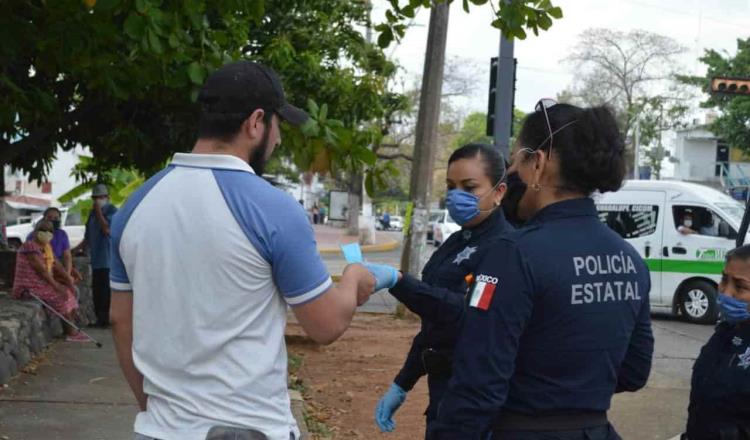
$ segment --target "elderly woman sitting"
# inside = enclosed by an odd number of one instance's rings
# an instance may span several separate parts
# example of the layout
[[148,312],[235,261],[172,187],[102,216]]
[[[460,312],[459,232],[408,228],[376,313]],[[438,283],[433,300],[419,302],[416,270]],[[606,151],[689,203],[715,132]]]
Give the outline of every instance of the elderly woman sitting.
[[[54,231],[53,224],[49,221],[43,220],[38,222],[32,235],[21,247],[18,251],[13,292],[13,296],[20,299],[30,298],[29,291],[45,302],[70,321],[74,321],[74,313],[78,307],[74,286],[74,280],[56,259],[50,244]],[[67,340],[75,342],[86,342],[88,338],[68,325],[64,324]]]

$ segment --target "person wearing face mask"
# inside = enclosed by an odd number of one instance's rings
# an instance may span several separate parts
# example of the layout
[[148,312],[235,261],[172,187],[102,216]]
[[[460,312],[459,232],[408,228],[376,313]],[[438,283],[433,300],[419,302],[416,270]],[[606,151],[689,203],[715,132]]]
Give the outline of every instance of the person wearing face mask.
[[691,213],[684,213],[681,224],[677,227],[678,232],[684,235],[691,235],[697,233],[694,227],[693,221],[693,217]]
[[[78,306],[74,291],[74,282],[72,278],[55,257],[50,243],[54,236],[54,228],[52,223],[46,220],[42,220],[37,223],[30,239],[25,242],[18,251],[13,288],[13,297],[20,299],[30,299],[29,291],[41,299],[71,322],[75,320],[74,314]],[[85,342],[90,340],[85,336],[64,322],[64,328],[68,341],[75,342]]]
[[649,302],[650,278],[647,267],[634,248],[600,221],[591,193],[619,190],[625,174],[624,144],[614,116],[606,107],[583,108],[542,99],[526,119],[514,149],[503,208],[510,222],[523,225],[520,229],[493,240],[474,269],[474,281],[467,296],[468,305],[454,355],[453,374],[427,439],[484,439],[490,432],[493,440],[581,439],[612,440],[620,438],[608,421],[607,414],[613,393],[637,390],[645,386],[650,372],[654,341],[651,329]]
[[423,269],[421,281],[408,274],[401,274],[389,266],[367,265],[379,281],[386,280],[380,287],[390,287],[390,293],[421,318],[421,329],[414,339],[404,365],[376,406],[376,423],[384,433],[395,430],[394,415],[418,380],[426,374],[429,391],[429,404],[425,414],[428,428],[437,415],[437,410],[451,374],[452,354],[459,334],[460,322],[465,306],[464,296],[481,254],[487,250],[486,243],[511,228],[499,207],[505,191],[505,164],[501,154],[492,146],[480,144],[468,144],[455,151],[448,160],[446,206],[451,216],[463,229],[451,235],[434,253]]
[[725,266],[719,288],[719,303],[722,322],[717,326],[714,334],[703,348],[694,365],[688,413],[687,432],[683,439],[692,440],[750,440],[750,245],[744,245],[727,253]]
[[96,326],[105,328],[109,326],[109,313],[111,294],[109,278],[110,268],[110,227],[114,215],[117,211],[116,207],[109,202],[109,193],[105,184],[96,184],[92,191],[93,206],[87,220],[84,240],[72,250],[74,254],[88,248],[89,250],[92,273],[92,293],[95,312],[97,319]]
[[[57,260],[61,262],[67,273],[71,275],[76,280],[80,279],[80,275],[73,266],[73,262],[69,239],[66,231],[62,229],[61,220],[61,211],[55,207],[50,207],[45,210],[42,219],[49,221],[53,224],[54,230],[53,237],[50,243],[54,255]],[[33,239],[33,232],[28,235],[27,240]]]

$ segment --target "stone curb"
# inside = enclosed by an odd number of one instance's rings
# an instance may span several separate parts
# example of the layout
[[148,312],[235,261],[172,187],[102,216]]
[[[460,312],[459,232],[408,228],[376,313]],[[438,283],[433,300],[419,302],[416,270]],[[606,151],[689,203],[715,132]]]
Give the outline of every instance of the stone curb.
[[[398,241],[393,240],[388,242],[380,244],[371,245],[367,245],[361,246],[362,253],[385,252],[391,251],[397,249],[400,245]],[[318,248],[319,254],[336,254],[341,253],[340,247],[336,246],[334,247],[326,247]]]
[[294,390],[289,390],[289,394],[291,402],[291,407],[293,415],[297,423],[298,427],[300,431],[300,440],[309,440],[310,437],[307,425],[306,424],[304,416],[304,401],[302,395],[298,391]]
[[20,372],[27,363],[43,351],[54,338],[62,335],[62,326],[59,319],[48,315],[40,304],[34,301],[13,299],[5,294],[0,294],[0,384],[8,384],[11,378]]

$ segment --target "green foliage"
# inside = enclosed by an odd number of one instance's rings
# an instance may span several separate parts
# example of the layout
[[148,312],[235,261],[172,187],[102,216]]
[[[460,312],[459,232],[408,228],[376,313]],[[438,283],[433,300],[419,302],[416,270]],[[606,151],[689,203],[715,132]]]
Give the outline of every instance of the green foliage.
[[686,100],[662,96],[653,96],[651,97],[643,97],[636,100],[633,106],[633,111],[638,117],[638,129],[639,133],[638,140],[639,146],[643,146],[642,152],[647,164],[652,170],[656,178],[660,179],[663,160],[666,156],[666,151],[662,145],[661,136],[664,131],[682,128],[687,125],[685,120],[689,107],[685,104]]
[[[511,0],[507,2],[503,0],[462,0],[462,5],[465,12],[469,13],[472,5],[481,6],[489,3],[493,8],[496,17],[491,26],[501,30],[506,38],[524,40],[527,36],[527,30],[531,30],[537,36],[540,30],[548,30],[552,25],[554,19],[561,19],[563,15],[562,9],[553,5],[551,0]],[[400,0],[389,0],[390,9],[386,11],[386,21],[376,26],[375,29],[380,33],[378,37],[378,45],[384,48],[388,47],[392,41],[399,40],[404,36],[407,27],[406,22],[414,18],[419,8],[429,8],[432,4],[432,0],[406,0],[403,5]],[[438,2],[446,2],[451,3],[455,0],[438,0]]]
[[[454,150],[468,143],[478,143],[493,144],[493,138],[486,135],[487,117],[486,113],[482,112],[475,112],[468,115],[463,121],[459,132],[453,143]],[[514,107],[513,120],[513,126],[512,130],[514,138],[518,135],[522,126],[526,113]]]
[[[711,94],[701,105],[706,108],[716,108],[721,110],[721,115],[711,124],[711,130],[734,147],[750,153],[750,96]],[[719,76],[738,77],[750,77],[750,39],[737,39],[737,53],[733,56],[720,53],[714,50],[707,50],[699,60],[707,66],[706,77],[688,76],[679,77],[684,83],[696,86],[709,94],[709,85],[711,78]]]
[[78,163],[72,171],[71,175],[75,176],[81,183],[57,199],[62,203],[75,203],[70,211],[80,213],[82,218],[86,218],[92,207],[92,198],[80,199],[98,183],[105,183],[108,187],[111,203],[118,207],[122,205],[132,193],[144,183],[145,179],[144,175],[137,170],[116,168],[101,174],[97,173],[97,164],[92,157],[81,156]]
[[[285,149],[293,154],[298,170],[307,171],[315,157],[297,150],[314,144],[315,151],[336,145],[353,152],[342,162],[338,150],[333,152],[335,166],[355,168],[372,162],[372,156],[361,148],[369,134],[360,131],[366,123],[382,117],[398,96],[387,91],[386,84],[396,69],[380,49],[364,40],[360,30],[368,21],[366,4],[344,0],[189,0],[170,2],[159,0],[66,0],[42,2],[11,0],[0,2],[0,39],[15,42],[0,47],[0,162],[30,173],[31,178],[40,179],[47,173],[58,147],[68,151],[78,145],[89,148],[95,159],[85,167],[92,175],[105,176],[112,169],[138,170],[147,176],[159,169],[174,152],[190,150],[194,142],[199,110],[195,102],[200,85],[209,73],[228,61],[240,59],[258,60],[275,68],[282,76],[289,101],[304,108],[309,98],[325,105],[326,112],[315,112],[320,121],[320,131],[305,142],[289,134],[294,131],[285,127]],[[354,145],[334,142],[339,135]],[[348,126],[349,135],[336,132]]]

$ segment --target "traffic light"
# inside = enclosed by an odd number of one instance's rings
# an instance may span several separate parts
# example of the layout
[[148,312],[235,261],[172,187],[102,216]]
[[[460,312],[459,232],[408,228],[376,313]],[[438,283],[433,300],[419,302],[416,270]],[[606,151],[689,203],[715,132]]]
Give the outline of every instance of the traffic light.
[[488,107],[486,123],[486,136],[494,136],[494,120],[495,108],[496,90],[498,57],[491,57],[490,79],[489,90]]
[[[497,83],[498,57],[491,57],[490,79],[488,105],[486,124],[486,135],[492,137],[494,136],[494,127],[495,107]],[[513,83],[512,101],[511,109],[515,108],[514,107],[514,102],[516,86],[516,79],[517,59],[514,58]],[[513,136],[513,112],[511,111],[511,131],[510,135]]]
[[714,77],[711,81],[711,92],[714,93],[734,94],[745,95],[750,95],[750,78]]

